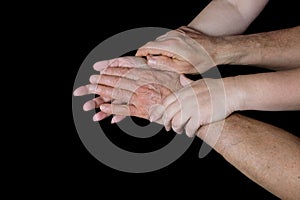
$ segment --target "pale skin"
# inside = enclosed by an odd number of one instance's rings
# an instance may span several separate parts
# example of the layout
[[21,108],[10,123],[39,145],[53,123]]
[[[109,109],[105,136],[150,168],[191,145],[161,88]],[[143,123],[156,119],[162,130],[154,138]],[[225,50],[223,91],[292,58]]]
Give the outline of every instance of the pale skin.
[[[299,75],[299,70],[295,69],[299,66],[299,27],[289,29],[252,35],[232,36],[243,32],[264,7],[267,1],[263,0],[243,1],[239,0],[233,1],[217,0],[212,2],[188,25],[194,29],[184,28],[183,32],[199,44],[195,47],[206,47],[202,57],[208,54],[210,59],[202,69],[200,64],[198,70],[206,71],[215,65],[222,64],[254,65],[282,71],[278,72],[234,77],[225,87],[225,91],[236,90],[235,95],[227,95],[235,97],[232,101],[240,100],[230,110],[258,109],[263,110],[299,110],[299,90],[296,86],[300,83],[296,80]],[[297,199],[300,195],[299,170],[299,145],[299,139],[280,129],[248,118],[233,114],[226,118],[225,125],[220,138],[213,148],[238,169],[251,179],[279,197],[285,199]],[[179,55],[161,49],[149,48],[145,51],[141,48],[137,55],[142,56],[147,56],[148,64],[153,67],[180,73],[196,73],[192,62]],[[111,108],[126,101],[121,100],[111,104],[103,104],[104,100],[100,100],[98,104],[91,104],[89,108],[98,107],[102,104],[107,110],[100,119],[106,117],[110,114],[118,114]],[[213,145],[208,136],[204,137],[207,124],[196,131],[198,136],[209,144]],[[220,122],[211,123],[217,126]],[[183,129],[177,127],[177,132]],[[150,105],[146,110],[150,111]],[[148,113],[147,119],[151,118]],[[219,51],[208,51],[210,49]],[[107,97],[106,101],[111,100]]]

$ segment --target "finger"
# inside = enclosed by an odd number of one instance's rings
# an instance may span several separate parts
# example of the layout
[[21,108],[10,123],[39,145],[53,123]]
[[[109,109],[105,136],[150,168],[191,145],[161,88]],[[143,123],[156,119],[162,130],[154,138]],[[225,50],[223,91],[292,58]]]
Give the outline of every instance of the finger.
[[100,70],[100,74],[112,75],[113,76],[123,77],[133,68],[123,67],[109,67],[105,69],[101,71]]
[[112,124],[117,123],[121,121],[127,117],[125,116],[120,115],[117,115],[113,116],[113,117],[111,121]]
[[180,111],[176,113],[171,122],[172,126],[172,128],[176,133],[181,134],[182,134],[183,131],[186,123],[187,122],[183,120],[182,113],[181,111]]
[[174,69],[174,63],[172,59],[172,58],[164,56],[156,56],[148,55],[147,58],[148,65],[152,67],[153,68],[161,70],[176,72],[176,69]]
[[[141,69],[142,68],[128,68],[118,67],[112,68],[110,67],[100,72],[100,75],[109,75],[119,77],[126,77],[127,79],[134,80],[138,80],[140,78],[139,74],[143,72],[145,68]],[[147,66],[147,69],[150,69],[150,66]]]
[[[167,96],[163,102],[163,104],[161,105],[157,105],[150,107],[149,111],[150,117],[150,121],[156,121],[163,118],[163,117],[166,107],[171,104],[175,101],[176,101],[176,96],[174,94],[170,94],[172,95]],[[167,102],[164,101],[167,100]]]
[[105,112],[106,113],[119,115],[126,116],[132,116],[134,114],[133,109],[134,111],[134,107],[131,105],[127,105],[121,104],[123,105],[115,104],[102,104],[100,107],[101,111]]
[[184,109],[182,108],[181,107],[181,106],[178,101],[176,101],[174,102],[167,107],[166,107],[165,111],[163,115],[163,121],[165,128],[167,131],[171,130],[172,125],[171,122],[176,113],[180,112],[180,110]]
[[100,111],[101,112],[96,113],[93,117],[93,121],[100,121],[106,118],[111,115],[111,114]]
[[[117,123],[121,121],[126,118],[126,116],[118,115],[114,115],[111,120],[111,124]],[[123,104],[125,103],[121,100],[113,100],[112,103],[115,104]]]
[[182,86],[185,86],[192,83],[193,81],[189,79],[184,75],[182,75],[184,74],[180,75],[180,82]]
[[138,49],[137,54],[136,52],[136,56],[146,56],[151,55],[164,56],[168,57],[173,58],[176,56],[175,54],[165,50],[160,47],[161,45],[158,46],[156,42],[152,42],[154,43],[151,43],[151,47],[150,45],[142,47],[143,48]]
[[98,97],[96,98],[95,98],[86,102],[83,106],[83,110],[85,111],[89,111],[96,108],[100,108],[98,107],[105,102],[102,98],[103,97]]
[[107,98],[119,100],[126,103],[130,103],[129,102],[132,97],[134,100],[133,96],[136,95],[132,92],[124,89],[109,87],[111,86],[98,85],[97,90],[97,94],[104,98],[104,97]]
[[[174,102],[178,100],[178,96],[177,92],[175,92],[171,94],[166,97],[163,101],[162,105],[166,108]],[[179,91],[180,93],[180,90]]]
[[137,67],[142,67],[146,64],[145,59],[137,57],[132,56],[128,56],[126,57],[121,57],[109,60],[100,61],[95,63],[93,66],[93,68],[97,71],[101,71],[107,68],[108,67],[126,67],[130,68]]
[[199,120],[196,120],[197,118],[198,117],[194,118],[196,117],[191,117],[189,121],[187,123],[185,127],[186,135],[189,137],[194,137],[194,136],[199,128],[200,128]]
[[128,79],[125,77],[120,77],[108,75],[101,74],[103,75],[92,75],[89,80],[93,84],[99,84],[113,87],[118,88],[125,89],[133,92],[139,88],[139,86],[135,80]]
[[91,85],[87,85],[78,87],[73,93],[74,96],[81,96],[94,93],[95,94],[97,87],[97,85],[93,84]]
[[[161,123],[162,124],[163,124],[162,117],[165,110],[165,109],[162,105],[158,104],[157,104],[150,106],[148,113],[149,111],[149,118],[150,122],[156,122],[160,121]],[[154,114],[158,113],[157,114],[157,115]]]

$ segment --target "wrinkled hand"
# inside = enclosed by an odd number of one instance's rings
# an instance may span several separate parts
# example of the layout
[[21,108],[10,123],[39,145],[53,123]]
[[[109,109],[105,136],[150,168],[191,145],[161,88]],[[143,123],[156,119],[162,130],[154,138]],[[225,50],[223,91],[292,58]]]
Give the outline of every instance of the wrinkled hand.
[[174,71],[181,74],[189,74],[202,73],[208,70],[216,65],[214,53],[215,49],[214,45],[213,38],[195,30],[187,27],[180,27],[179,29],[170,31],[153,41],[149,42],[137,50],[136,56],[147,56],[148,63],[151,67],[156,68],[161,70]]
[[162,120],[167,131],[172,128],[175,132],[180,133],[185,129],[186,133],[189,137],[192,137],[202,125],[221,120],[230,114],[233,110],[234,101],[231,98],[231,94],[225,88],[229,79],[223,82],[223,79],[203,79],[194,82],[188,85],[165,98],[161,106],[154,107],[150,113],[150,119],[155,121],[158,120]]
[[[78,96],[89,94],[97,94],[101,96],[97,98],[97,103],[95,104],[95,99],[88,102],[84,105],[85,110],[92,109],[96,106],[101,108],[101,112],[95,114],[93,119],[96,121],[102,120],[111,114],[119,115],[118,119],[114,117],[111,122],[118,122],[123,118],[119,116],[134,116],[149,119],[149,111],[152,105],[161,104],[164,98],[173,92],[183,87],[182,84],[186,84],[190,82],[188,79],[173,72],[155,70],[148,66],[145,59],[137,57],[122,57],[120,58],[99,62],[94,65],[95,70],[100,71],[100,75],[91,75],[90,80],[91,84],[80,87],[74,91],[74,94]],[[112,103],[107,103],[102,99],[110,100]]]

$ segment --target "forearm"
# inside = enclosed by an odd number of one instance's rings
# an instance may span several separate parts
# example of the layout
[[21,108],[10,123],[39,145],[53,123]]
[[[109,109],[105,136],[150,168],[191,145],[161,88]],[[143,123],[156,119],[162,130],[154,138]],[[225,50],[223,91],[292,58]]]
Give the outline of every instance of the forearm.
[[[300,139],[278,128],[272,126],[237,114],[233,114],[226,119],[221,133],[219,138],[213,138],[219,134],[206,134],[208,127],[213,129],[214,126],[223,126],[222,121],[211,124],[203,127],[199,130],[197,135],[216,150],[219,153],[231,164],[252,180],[274,194],[283,199],[297,199],[300,195]],[[217,139],[217,144],[213,143]]]
[[270,111],[293,110],[300,110],[300,69],[291,70],[276,72],[264,73],[248,75],[243,75],[235,77],[229,77],[234,83],[230,90],[231,90],[231,94],[235,95],[232,99],[236,99],[236,104],[233,110],[261,110]]
[[209,3],[209,5],[202,10],[193,20],[188,26],[206,34],[212,36],[219,36],[240,34],[244,32],[253,20],[254,20],[264,7],[269,0],[253,0],[249,1],[233,0],[214,0]]
[[216,50],[215,57],[216,64],[248,65],[252,65],[264,67],[275,70],[283,70],[296,68],[300,67],[300,26],[293,28],[255,34],[248,35],[230,36],[215,38],[215,48]]

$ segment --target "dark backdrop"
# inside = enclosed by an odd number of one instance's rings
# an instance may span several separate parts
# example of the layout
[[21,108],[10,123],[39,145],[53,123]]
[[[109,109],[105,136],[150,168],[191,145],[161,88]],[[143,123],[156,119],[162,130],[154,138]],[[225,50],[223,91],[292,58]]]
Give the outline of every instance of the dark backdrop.
[[[61,112],[57,112],[59,118],[53,119],[53,123],[58,122],[60,128],[55,133],[49,156],[51,159],[46,161],[46,166],[51,166],[47,173],[45,180],[53,181],[53,191],[71,192],[68,194],[96,194],[98,198],[104,198],[105,193],[112,196],[121,194],[123,198],[137,197],[142,198],[149,197],[158,198],[162,195],[195,195],[194,198],[200,198],[209,199],[218,197],[227,198],[245,198],[274,199],[274,196],[247,178],[227,162],[219,155],[213,151],[203,159],[198,159],[198,152],[202,143],[201,139],[196,139],[186,153],[174,163],[163,169],[151,173],[141,174],[133,174],[116,171],[100,163],[89,154],[79,139],[72,119],[71,98],[75,76],[82,62],[91,50],[105,39],[113,35],[132,28],[153,26],[173,29],[189,23],[209,2],[205,0],[187,1],[174,2],[150,1],[135,3],[124,1],[99,2],[95,3],[85,2],[74,3],[66,5],[49,5],[51,9],[44,14],[50,17],[46,20],[50,26],[44,29],[60,40],[56,45],[54,53],[59,56],[59,62],[52,66],[54,79],[64,81],[60,88],[64,91],[61,95],[70,101],[67,106],[63,109],[62,113],[67,113],[66,117],[62,117]],[[299,16],[296,1],[276,1],[272,0],[246,33],[269,31],[299,25]],[[300,116],[299,112],[252,112],[241,112],[252,117],[275,125],[293,133],[299,135],[300,129],[297,123]],[[156,140],[149,141],[135,140],[125,136],[112,127],[113,140],[121,146],[134,146],[136,151],[154,146],[163,141]],[[224,69],[221,65],[220,70],[224,76],[262,72],[263,70],[251,67],[228,67]],[[167,133],[160,138],[164,141],[172,137],[175,133]],[[109,126],[109,121],[105,120],[102,125]],[[145,121],[136,120],[142,125]]]

